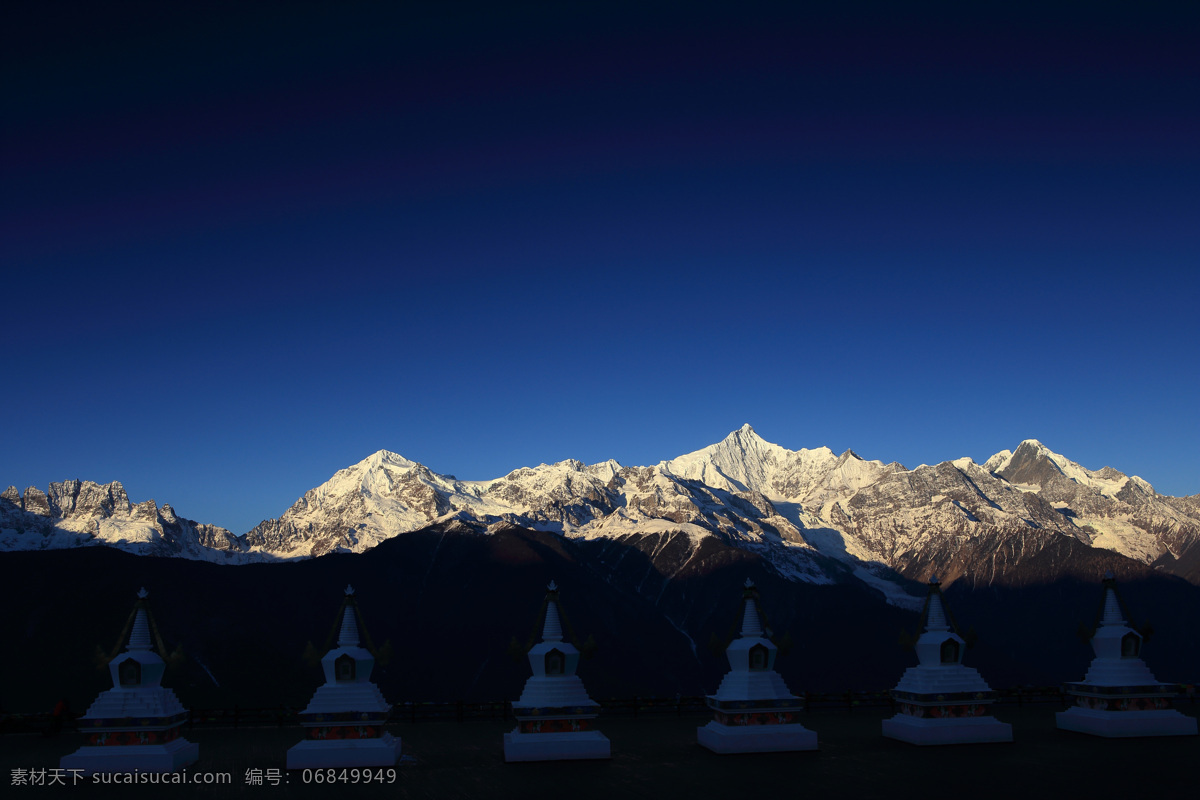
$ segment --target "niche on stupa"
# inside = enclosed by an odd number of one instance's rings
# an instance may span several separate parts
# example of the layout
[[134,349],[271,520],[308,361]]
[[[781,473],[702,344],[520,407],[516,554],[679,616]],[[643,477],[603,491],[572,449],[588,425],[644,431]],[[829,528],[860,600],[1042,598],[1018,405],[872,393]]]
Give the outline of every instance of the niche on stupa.
[[545,654],[544,660],[545,670],[545,675],[549,676],[554,675],[561,675],[565,674],[565,657],[563,653],[557,649],[552,649]]
[[769,666],[769,652],[767,646],[758,643],[749,649],[749,668],[752,670],[766,670]]
[[947,639],[942,644],[940,650],[940,660],[942,664],[958,664],[960,657],[960,644],[954,639]]
[[1137,658],[1140,654],[1141,637],[1136,632],[1131,632],[1122,637],[1121,642],[1121,657]]
[[344,654],[335,660],[334,665],[334,672],[336,681],[354,681],[356,674],[356,662],[354,658],[348,654]]
[[138,686],[141,682],[141,664],[133,658],[128,658],[118,665],[118,678],[120,686]]

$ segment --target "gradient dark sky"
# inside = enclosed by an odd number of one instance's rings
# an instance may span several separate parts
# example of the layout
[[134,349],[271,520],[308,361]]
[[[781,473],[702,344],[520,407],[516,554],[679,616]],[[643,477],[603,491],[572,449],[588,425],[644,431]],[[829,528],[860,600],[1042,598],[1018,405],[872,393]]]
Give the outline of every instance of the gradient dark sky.
[[173,503],[179,514],[244,532],[338,470],[383,447],[465,479],[568,458],[650,464],[711,443],[748,421],[766,438],[790,448],[825,446],[911,466],[969,455],[978,461],[1031,437],[1095,470],[1108,463],[1171,494],[1200,493],[1200,276],[1200,14],[1179,4],[836,5],[836,12],[763,5],[594,3],[407,9],[207,4],[199,8],[45,4],[0,26],[4,95],[0,149],[1,332],[8,362],[1,392],[0,484],[39,485],[74,477],[124,483],[133,499]]

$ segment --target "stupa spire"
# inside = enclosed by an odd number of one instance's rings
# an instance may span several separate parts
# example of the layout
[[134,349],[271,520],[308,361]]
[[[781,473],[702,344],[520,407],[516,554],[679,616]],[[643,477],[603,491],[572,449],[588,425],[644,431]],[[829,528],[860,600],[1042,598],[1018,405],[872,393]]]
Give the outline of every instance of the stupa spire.
[[1103,582],[1105,589],[1105,597],[1103,610],[1100,623],[1100,627],[1115,626],[1122,626],[1126,624],[1115,590],[1115,578],[1111,571],[1106,571]]
[[341,647],[356,647],[360,644],[358,630],[355,615],[354,589],[349,584],[345,591],[347,601],[345,606],[337,644]]
[[744,637],[761,637],[763,633],[761,622],[754,599],[751,598],[746,601],[741,636]]
[[562,641],[562,629],[557,600],[557,584],[552,580],[548,587],[547,605],[542,635],[542,641],[547,642],[555,642]]
[[1103,613],[1101,621],[1101,627],[1112,626],[1124,626],[1126,622],[1122,615],[1118,601],[1114,590],[1111,586],[1106,588],[1106,594]]
[[128,647],[129,651],[151,651],[152,645],[147,616],[145,599],[149,594],[143,586],[137,594],[138,598],[134,622],[131,629]]
[[926,632],[938,632],[951,630],[949,625],[941,598],[939,578],[935,575],[930,577],[929,586],[929,602],[925,628]]
[[741,633],[741,637],[762,637],[763,630],[755,599],[754,583],[748,577],[744,585],[744,609]]

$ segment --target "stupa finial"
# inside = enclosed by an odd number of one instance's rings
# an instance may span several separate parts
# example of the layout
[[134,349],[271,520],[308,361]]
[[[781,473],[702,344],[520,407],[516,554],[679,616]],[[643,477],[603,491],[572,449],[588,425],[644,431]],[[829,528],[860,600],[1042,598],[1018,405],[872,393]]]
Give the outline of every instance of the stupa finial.
[[763,630],[755,599],[751,597],[746,599],[742,626],[741,637],[761,637],[763,634]]
[[1110,626],[1124,626],[1126,622],[1121,611],[1114,587],[1111,585],[1106,586],[1104,607],[1100,623],[1101,627]]
[[135,617],[130,634],[128,650],[149,651],[152,646],[146,609],[140,606],[136,609]]
[[355,607],[353,603],[347,603],[345,607],[337,644],[340,647],[357,647],[360,643],[358,630],[355,615]]
[[144,599],[148,596],[148,592],[145,587],[141,587],[137,593],[137,597],[140,599]]
[[758,593],[752,580],[747,576],[743,590],[744,607],[741,637],[760,637],[764,634],[756,604],[756,600]]
[[548,591],[553,592],[557,592],[558,588],[555,581],[552,579],[547,587]]
[[562,641],[562,630],[557,602],[552,599],[548,601],[542,635],[543,642]]
[[1108,569],[1104,572],[1103,584],[1105,591],[1104,604],[1099,627],[1114,626],[1122,626],[1126,624],[1116,592],[1116,580],[1112,570]]
[[944,610],[940,593],[935,591],[930,594],[928,612],[926,620],[926,631],[945,631],[949,630],[949,625]]
[[345,596],[349,597],[354,595],[355,591],[352,586],[353,585],[348,584],[344,591]]

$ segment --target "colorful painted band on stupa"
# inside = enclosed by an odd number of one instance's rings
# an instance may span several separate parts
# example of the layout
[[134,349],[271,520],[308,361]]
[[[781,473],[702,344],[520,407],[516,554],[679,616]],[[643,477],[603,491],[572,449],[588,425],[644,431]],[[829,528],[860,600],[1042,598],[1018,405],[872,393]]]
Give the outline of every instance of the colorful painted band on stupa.
[[149,729],[102,731],[92,732],[88,735],[87,742],[89,746],[110,746],[155,745],[164,744],[176,740],[180,735],[180,725],[171,728],[163,729]]
[[547,718],[534,720],[524,719],[518,719],[518,732],[523,733],[569,733],[593,730],[594,715],[587,717],[579,717]]
[[795,712],[787,711],[763,711],[740,713],[729,713],[718,711],[714,713],[714,718],[717,723],[728,726],[760,726],[793,724],[798,722],[798,716]]
[[1173,708],[1173,698],[1177,696],[1182,687],[1178,684],[1159,684],[1139,686],[1109,686],[1089,684],[1080,682],[1063,683],[1063,691],[1073,699],[1073,706],[1081,708],[1102,711],[1149,711],[1169,709]]
[[987,716],[989,710],[986,704],[939,704],[919,705],[902,702],[897,705],[898,712],[920,719],[947,719],[981,717]]
[[380,738],[384,732],[382,725],[334,725],[332,726],[318,726],[305,728],[306,740],[354,740]]
[[1173,709],[1172,698],[1163,696],[1149,697],[1102,698],[1083,696],[1075,696],[1075,707],[1101,711],[1151,711]]

